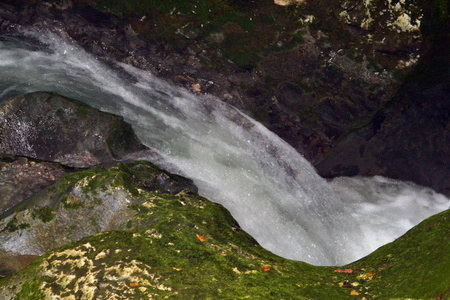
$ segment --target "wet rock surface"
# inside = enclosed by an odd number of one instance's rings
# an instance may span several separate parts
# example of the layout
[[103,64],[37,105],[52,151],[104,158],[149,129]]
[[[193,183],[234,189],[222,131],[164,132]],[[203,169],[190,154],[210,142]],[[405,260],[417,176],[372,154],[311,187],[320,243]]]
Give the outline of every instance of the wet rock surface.
[[24,156],[36,159],[60,163],[67,166],[79,168],[85,168],[101,164],[111,163],[121,159],[131,153],[141,151],[146,149],[136,137],[130,125],[124,122],[121,117],[101,112],[75,100],[68,99],[55,94],[37,92],[15,97],[0,104],[0,153],[11,155]]
[[[408,79],[407,75],[416,68],[430,63],[426,54],[440,36],[434,27],[439,17],[437,8],[420,1],[361,1],[353,3],[337,1],[288,1],[282,6],[269,1],[227,4],[240,16],[209,12],[203,13],[198,6],[189,12],[174,7],[166,12],[163,4],[159,9],[145,9],[118,4],[111,7],[100,5],[95,1],[59,1],[38,1],[38,5],[21,2],[6,1],[0,4],[0,29],[2,33],[16,34],[28,26],[36,28],[48,28],[79,44],[105,61],[121,61],[149,71],[197,93],[210,93],[250,114],[288,142],[314,164],[322,176],[349,175],[371,175],[382,174],[419,183],[440,182],[432,185],[437,191],[448,193],[441,175],[444,170],[439,143],[425,151],[411,147],[417,135],[398,127],[408,123],[427,123],[428,117],[443,108],[439,103],[448,101],[448,93],[438,93],[440,98],[429,101],[427,96],[416,89],[418,97],[430,103],[404,116],[402,105],[392,106],[383,120],[383,126],[405,132],[392,140],[405,139],[402,143],[395,142],[384,144],[385,136],[378,130],[369,148],[361,138],[344,143],[340,142],[358,129],[371,131],[370,126],[393,99],[399,102],[404,96],[400,89]],[[363,147],[368,149],[375,146],[380,155],[371,155],[371,162],[357,163],[343,162],[344,157],[351,157]],[[405,166],[405,162],[425,161],[437,168],[435,172],[428,173]],[[439,140],[443,133],[441,129],[429,130],[417,125],[420,134]],[[215,23],[214,15],[232,19]],[[248,16],[243,22],[242,15]]]

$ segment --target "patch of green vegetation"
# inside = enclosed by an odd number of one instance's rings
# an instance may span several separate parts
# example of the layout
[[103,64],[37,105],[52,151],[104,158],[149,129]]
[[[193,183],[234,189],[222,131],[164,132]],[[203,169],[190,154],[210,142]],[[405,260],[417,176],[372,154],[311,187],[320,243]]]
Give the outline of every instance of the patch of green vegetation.
[[14,232],[19,230],[23,230],[30,227],[30,224],[26,223],[23,223],[17,224],[17,220],[14,216],[7,224],[3,230],[2,231]]
[[60,201],[63,203],[64,208],[69,209],[78,209],[84,207],[84,203],[78,200],[80,199],[76,198],[71,198],[70,201],[68,195],[63,195],[65,196],[62,196]]
[[[184,49],[195,43],[201,43],[208,47],[219,49],[224,56],[241,68],[252,69],[270,53],[291,49],[297,45],[303,43],[302,33],[300,30],[303,26],[300,20],[303,12],[300,6],[281,7],[269,1],[247,2],[228,0],[196,0],[192,1],[172,0],[167,1],[145,0],[113,1],[79,0],[78,3],[87,3],[101,12],[111,14],[122,19],[130,20],[133,28],[143,39],[154,40],[166,43],[174,49]],[[219,40],[211,37],[216,34],[222,34],[223,38]]]
[[49,222],[55,218],[56,214],[51,207],[47,206],[45,206],[43,207],[35,208],[33,212],[35,216],[36,216],[42,221],[45,223]]
[[[352,274],[334,273],[335,267],[318,267],[301,262],[284,259],[265,250],[250,236],[243,231],[225,208],[186,190],[173,194],[162,188],[138,192],[139,204],[130,205],[136,213],[126,224],[126,230],[106,232],[89,237],[50,252],[25,269],[14,276],[0,280],[0,298],[4,289],[8,289],[13,283],[21,288],[19,299],[37,299],[49,291],[60,297],[73,296],[82,299],[84,291],[91,291],[96,299],[108,299],[115,293],[130,299],[138,299],[171,297],[178,299],[201,299],[205,298],[234,299],[249,297],[255,299],[372,299],[400,298],[435,299],[437,295],[450,296],[449,284],[450,272],[448,254],[450,250],[449,233],[450,210],[429,218],[398,240],[379,249],[367,257],[342,268],[352,268]],[[127,164],[120,164],[107,170],[100,170],[95,175],[109,183],[126,174],[130,184],[136,188],[145,183],[148,188],[153,177],[160,178],[162,172],[146,161]],[[76,293],[73,288],[75,281],[79,287]],[[172,174],[172,180],[182,180]],[[350,288],[342,287],[347,281]]]
[[44,300],[45,296],[41,293],[39,292],[39,288],[40,282],[37,280],[32,280],[34,281],[27,282],[22,285],[21,288],[20,292],[16,295],[16,299],[29,299]]

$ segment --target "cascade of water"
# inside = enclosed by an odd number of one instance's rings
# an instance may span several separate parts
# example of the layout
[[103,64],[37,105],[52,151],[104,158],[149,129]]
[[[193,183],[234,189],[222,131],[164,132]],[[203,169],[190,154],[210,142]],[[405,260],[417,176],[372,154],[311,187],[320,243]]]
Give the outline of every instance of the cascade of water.
[[[211,97],[198,97],[182,89],[170,85],[145,72],[123,64],[116,64],[133,79],[126,79],[78,47],[68,43],[49,33],[38,35],[47,48],[25,45],[14,40],[4,38],[0,43],[0,97],[39,90],[52,91],[81,100],[102,110],[121,115],[132,125],[142,142],[157,152],[164,159],[157,162],[164,167],[175,167],[174,171],[192,179],[199,188],[200,194],[225,206],[237,220],[243,229],[252,235],[262,246],[283,257],[305,261],[317,265],[335,265],[348,263],[368,253],[382,244],[367,242],[366,237],[373,241],[372,236],[363,233],[360,228],[361,220],[354,212],[359,207],[343,201],[334,193],[333,188],[345,194],[337,183],[330,185],[316,173],[312,166],[290,146],[260,124],[235,109]],[[447,208],[449,200],[444,197],[429,215]],[[361,202],[368,201],[359,197],[349,197],[347,192],[346,198]]]

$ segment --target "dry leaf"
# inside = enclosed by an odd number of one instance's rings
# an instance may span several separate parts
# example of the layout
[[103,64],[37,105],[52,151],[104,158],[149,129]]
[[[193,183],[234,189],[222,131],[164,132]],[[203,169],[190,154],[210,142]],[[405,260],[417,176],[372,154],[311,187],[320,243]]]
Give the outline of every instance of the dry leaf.
[[268,267],[261,265],[262,270],[267,272],[268,271],[270,270],[270,267]]
[[195,83],[191,85],[192,87],[195,91],[200,92],[201,91],[200,84],[196,83]]
[[206,238],[198,234],[196,235],[198,239],[202,242],[203,242],[207,239]]
[[351,295],[359,295],[359,294],[356,290],[352,290],[350,294]]
[[353,270],[351,269],[347,269],[343,270],[341,269],[337,269],[332,272],[336,273],[351,274],[353,274]]
[[225,253],[221,253],[221,256],[226,257],[228,255]]
[[136,287],[140,285],[136,282],[131,282],[130,285],[132,287]]
[[178,272],[182,270],[183,269],[173,267],[174,270],[178,271]]
[[366,273],[366,277],[373,277],[375,274],[375,272],[368,272],[370,273]]

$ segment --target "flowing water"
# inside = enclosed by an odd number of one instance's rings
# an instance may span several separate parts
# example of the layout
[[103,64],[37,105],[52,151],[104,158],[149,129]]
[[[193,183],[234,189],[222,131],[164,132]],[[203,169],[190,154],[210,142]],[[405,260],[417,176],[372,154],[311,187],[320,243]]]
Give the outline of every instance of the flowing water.
[[281,256],[318,265],[341,265],[362,257],[384,244],[393,240],[427,217],[449,208],[450,200],[423,187],[379,177],[369,178],[338,178],[329,183],[319,176],[308,162],[290,146],[263,126],[237,110],[210,96],[198,97],[184,90],[160,80],[150,73],[119,63],[111,68],[77,46],[69,43],[48,32],[29,32],[25,35],[37,37],[41,44],[29,43],[9,37],[0,38],[0,99],[31,91],[51,91],[80,100],[102,110],[120,115],[131,124],[142,142],[159,154],[159,158],[146,157],[162,167],[192,179],[198,187],[201,195],[226,207],[245,231],[252,235],[263,247]]

